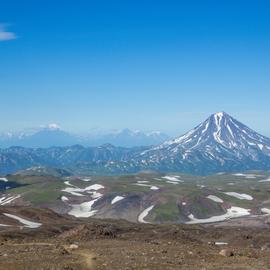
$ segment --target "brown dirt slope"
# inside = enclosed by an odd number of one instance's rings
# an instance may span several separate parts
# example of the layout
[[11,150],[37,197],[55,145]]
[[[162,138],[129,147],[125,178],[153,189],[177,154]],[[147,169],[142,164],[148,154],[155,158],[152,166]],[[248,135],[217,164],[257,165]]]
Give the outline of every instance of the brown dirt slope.
[[[156,270],[172,269],[199,270],[242,269],[263,270],[270,269],[270,232],[268,228],[250,228],[201,226],[165,225],[136,224],[121,220],[99,220],[91,219],[77,220],[56,214],[49,210],[26,208],[1,208],[1,213],[4,211],[19,215],[32,220],[42,222],[42,226],[36,229],[22,228],[16,225],[8,227],[0,227],[0,270],[23,269],[32,270],[41,269],[64,269],[68,270],[83,269],[148,269]],[[217,242],[223,242],[227,245],[217,245]],[[4,222],[0,218],[0,223]]]

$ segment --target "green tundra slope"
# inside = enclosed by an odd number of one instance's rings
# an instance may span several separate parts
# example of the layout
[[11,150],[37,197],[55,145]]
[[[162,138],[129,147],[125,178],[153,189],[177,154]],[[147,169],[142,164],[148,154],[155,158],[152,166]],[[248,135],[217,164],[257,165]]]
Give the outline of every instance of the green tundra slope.
[[49,208],[59,213],[65,213],[78,218],[84,218],[89,217],[123,219],[135,222],[148,223],[209,223],[227,220],[234,218],[258,216],[270,214],[270,173],[261,171],[232,174],[220,174],[204,177],[179,174],[175,173],[167,174],[160,174],[151,171],[133,175],[119,176],[58,176],[27,174],[22,172],[4,177],[0,182],[0,205],[6,206],[19,205]]

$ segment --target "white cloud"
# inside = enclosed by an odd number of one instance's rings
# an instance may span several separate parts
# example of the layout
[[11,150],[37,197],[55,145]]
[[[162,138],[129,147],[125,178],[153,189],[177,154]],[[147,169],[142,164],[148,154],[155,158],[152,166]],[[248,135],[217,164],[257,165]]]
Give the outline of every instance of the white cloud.
[[2,24],[0,24],[0,42],[3,41],[13,40],[17,38],[15,33],[7,31],[6,29],[6,25]]

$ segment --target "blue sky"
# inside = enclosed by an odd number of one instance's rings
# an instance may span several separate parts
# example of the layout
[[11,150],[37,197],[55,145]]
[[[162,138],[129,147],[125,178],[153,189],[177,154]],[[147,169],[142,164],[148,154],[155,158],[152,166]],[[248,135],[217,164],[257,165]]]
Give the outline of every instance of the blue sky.
[[87,131],[94,127],[112,129],[126,128],[148,130],[161,130],[175,135],[186,131],[203,120],[210,114],[217,111],[225,111],[263,134],[270,136],[269,120],[270,116],[270,21],[268,1],[149,1],[93,1],[14,1],[10,0],[1,2],[0,13],[0,89],[1,95],[0,118],[0,131],[17,130],[52,123],[59,123],[64,129],[77,132]]

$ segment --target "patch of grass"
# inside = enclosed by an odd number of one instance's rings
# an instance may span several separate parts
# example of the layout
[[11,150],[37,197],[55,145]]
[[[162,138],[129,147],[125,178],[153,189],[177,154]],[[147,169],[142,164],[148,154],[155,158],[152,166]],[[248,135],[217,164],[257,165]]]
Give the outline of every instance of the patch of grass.
[[165,204],[159,205],[158,206],[154,208],[153,213],[155,223],[156,222],[166,223],[167,222],[176,222],[179,218],[179,211],[175,201],[172,201]]
[[59,181],[59,182],[44,183],[26,186],[16,188],[11,190],[12,193],[21,194],[22,194],[24,200],[29,202],[34,205],[38,204],[49,203],[53,202],[54,201],[61,196],[62,192],[61,189],[65,188],[64,187],[63,183]]

